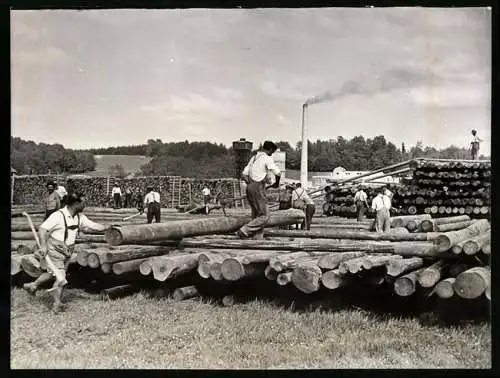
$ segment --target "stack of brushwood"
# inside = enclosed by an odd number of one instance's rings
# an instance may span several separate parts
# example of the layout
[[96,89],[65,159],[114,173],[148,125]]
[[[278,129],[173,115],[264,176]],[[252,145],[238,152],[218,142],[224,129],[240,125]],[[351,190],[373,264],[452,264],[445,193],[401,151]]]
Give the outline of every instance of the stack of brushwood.
[[[326,188],[326,193],[324,197],[323,214],[327,216],[356,217],[356,206],[354,202],[354,197],[359,184],[348,184],[350,185],[338,186],[330,186]],[[378,193],[380,185],[371,186],[367,182],[364,186],[364,190],[367,195],[369,207],[371,206],[372,200]],[[396,184],[388,184],[387,187],[393,194],[400,190],[400,186]],[[395,214],[398,203],[398,198],[394,196],[392,203],[395,209],[391,209],[391,214]],[[373,213],[370,207],[366,213],[367,217],[373,217],[374,213]]]
[[468,215],[473,218],[488,218],[490,214],[490,192],[491,164],[487,162],[468,162],[456,161],[446,162],[426,161],[418,161],[413,177],[407,185],[398,189],[395,196],[399,200],[395,206],[399,207],[401,213],[412,214],[421,214],[425,213],[441,217],[461,215]]
[[[286,286],[301,295],[319,292],[341,291],[353,287],[369,287],[392,293],[397,297],[424,298],[430,302],[438,298],[460,298],[464,300],[480,299],[486,301],[491,300],[490,271],[490,224],[487,219],[471,220],[467,215],[451,218],[432,218],[429,214],[391,217],[392,230],[388,234],[370,231],[373,221],[365,220],[366,229],[351,227],[352,220],[337,217],[323,218],[318,228],[310,231],[284,230],[278,227],[299,223],[303,220],[304,213],[295,209],[273,212],[264,239],[240,239],[231,234],[249,220],[249,216],[238,217],[234,216],[202,217],[183,215],[186,219],[157,224],[140,224],[130,223],[112,227],[102,237],[107,243],[98,243],[81,240],[72,259],[73,266],[95,272],[94,277],[113,276],[118,288],[107,288],[106,297],[136,291],[134,282],[154,282],[178,300],[200,296],[208,286],[220,285],[224,305],[235,303],[230,284],[240,282],[242,287],[258,282],[276,282],[275,288]],[[32,278],[41,273],[32,253],[13,258],[12,274],[22,270]]]

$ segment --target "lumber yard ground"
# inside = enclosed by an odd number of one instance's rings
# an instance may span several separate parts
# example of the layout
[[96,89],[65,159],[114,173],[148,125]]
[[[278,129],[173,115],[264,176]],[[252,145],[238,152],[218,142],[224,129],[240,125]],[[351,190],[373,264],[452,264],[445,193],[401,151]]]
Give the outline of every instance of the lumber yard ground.
[[153,299],[141,293],[119,299],[106,301],[92,299],[75,289],[67,291],[68,309],[63,314],[54,314],[49,310],[51,301],[50,294],[42,292],[35,299],[20,288],[13,288],[11,294],[11,365],[12,369],[79,368],[198,368],[202,369],[277,368],[491,368],[491,324],[484,321],[466,322],[453,325],[425,325],[415,317],[379,312],[356,306],[339,306],[335,309],[316,306],[310,302],[289,302],[263,298],[250,300],[227,308],[205,299],[195,299],[176,301],[170,298]]

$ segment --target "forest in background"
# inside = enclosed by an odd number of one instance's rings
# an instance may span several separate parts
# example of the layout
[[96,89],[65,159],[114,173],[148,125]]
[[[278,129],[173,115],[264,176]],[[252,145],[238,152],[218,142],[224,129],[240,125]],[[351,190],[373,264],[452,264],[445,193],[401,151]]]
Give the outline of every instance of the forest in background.
[[[142,166],[139,175],[176,175],[197,178],[232,177],[234,172],[233,149],[222,144],[207,142],[164,142],[160,139],[149,139],[146,144],[81,150],[66,149],[61,144],[48,144],[25,141],[17,137],[11,137],[11,166],[20,174],[73,173],[82,173],[94,170],[96,166],[94,155],[140,155],[152,157],[150,162]],[[459,159],[470,159],[470,152],[465,148],[451,146],[441,149],[425,146],[419,141],[413,146],[397,146],[381,135],[373,138],[355,137],[349,140],[339,136],[337,139],[308,141],[308,167],[310,171],[324,172],[331,171],[336,167],[341,166],[348,170],[370,170],[417,157]],[[284,140],[277,143],[281,151],[286,152],[286,169],[300,169],[301,142],[293,146]],[[261,147],[254,143],[254,151]],[[127,173],[115,167],[117,172]],[[481,155],[480,159],[489,158]]]

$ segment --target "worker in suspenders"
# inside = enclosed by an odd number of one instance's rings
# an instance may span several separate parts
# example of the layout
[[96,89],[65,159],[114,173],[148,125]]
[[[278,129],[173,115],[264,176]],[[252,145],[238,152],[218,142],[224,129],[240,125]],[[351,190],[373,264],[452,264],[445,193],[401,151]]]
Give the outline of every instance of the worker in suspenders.
[[[34,294],[41,286],[54,280],[55,273],[45,264],[45,256],[48,255],[53,263],[55,268],[65,277],[70,258],[74,250],[74,245],[79,229],[98,231],[105,231],[109,227],[89,220],[82,212],[85,206],[85,200],[82,194],[72,193],[67,196],[67,201],[65,207],[51,214],[39,227],[39,235],[41,248],[35,254],[40,261],[41,268],[46,271],[39,276],[34,282],[28,283],[23,286],[29,293]],[[61,301],[63,290],[63,286],[59,286],[56,280],[52,290],[54,298],[53,311],[57,313],[62,309],[62,305]]]

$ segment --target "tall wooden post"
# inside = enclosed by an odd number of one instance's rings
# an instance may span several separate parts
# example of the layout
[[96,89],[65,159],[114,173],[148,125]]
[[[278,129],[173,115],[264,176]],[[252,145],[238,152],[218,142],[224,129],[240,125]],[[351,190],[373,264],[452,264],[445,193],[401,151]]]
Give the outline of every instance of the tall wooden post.
[[15,174],[12,174],[11,177],[11,205],[13,205],[14,188],[15,178]]

